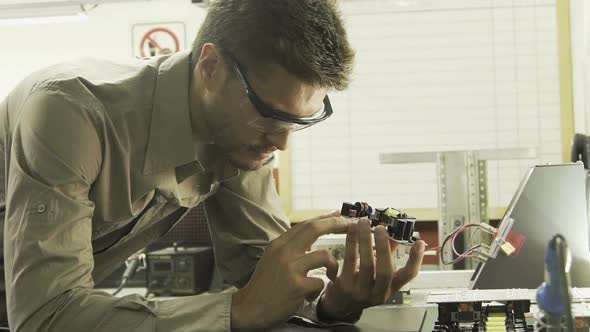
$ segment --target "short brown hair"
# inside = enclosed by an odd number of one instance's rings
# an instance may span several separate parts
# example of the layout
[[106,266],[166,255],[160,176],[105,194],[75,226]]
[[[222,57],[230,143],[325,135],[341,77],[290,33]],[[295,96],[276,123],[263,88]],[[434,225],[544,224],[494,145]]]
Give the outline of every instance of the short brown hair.
[[282,66],[293,75],[306,83],[339,90],[345,89],[349,83],[354,53],[348,41],[340,13],[335,0],[215,0],[210,4],[207,16],[199,31],[192,48],[192,61],[194,66],[198,60],[204,43],[212,43],[235,55],[245,67],[253,70],[263,68],[264,64],[275,63]]

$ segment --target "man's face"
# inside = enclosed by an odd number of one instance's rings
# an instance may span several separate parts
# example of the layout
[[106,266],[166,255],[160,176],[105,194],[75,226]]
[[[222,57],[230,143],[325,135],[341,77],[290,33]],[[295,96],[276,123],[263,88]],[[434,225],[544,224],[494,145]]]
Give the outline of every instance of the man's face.
[[[215,143],[234,166],[244,170],[254,170],[260,168],[272,157],[272,153],[276,150],[286,150],[290,132],[286,130],[268,132],[256,126],[256,121],[262,117],[248,97],[242,84],[233,70],[230,62],[223,66],[222,62],[230,59],[223,59],[217,63],[218,67],[206,79],[212,79],[212,75],[225,76],[215,85],[204,94],[202,106],[207,120],[210,133]],[[244,68],[243,75],[247,77],[250,87],[262,101],[273,108],[296,117],[310,117],[322,109],[326,90],[309,85],[299,80],[278,65],[268,65],[266,73],[254,73]]]

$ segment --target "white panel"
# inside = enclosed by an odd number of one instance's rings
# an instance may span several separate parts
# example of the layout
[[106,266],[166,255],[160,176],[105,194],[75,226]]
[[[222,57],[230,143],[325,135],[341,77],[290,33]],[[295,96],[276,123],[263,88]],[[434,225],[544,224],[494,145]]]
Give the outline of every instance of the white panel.
[[559,162],[561,157],[556,12],[555,1],[497,0],[400,1],[374,0],[342,2],[350,40],[357,51],[353,82],[347,91],[330,94],[334,110],[334,118],[295,135],[293,147],[293,193],[295,209],[335,209],[344,201],[364,200],[379,206],[393,206],[401,208],[433,208],[437,207],[436,188],[436,168],[434,164],[394,165],[379,165],[379,153],[411,152],[466,149],[538,148],[539,159],[531,160],[489,162],[489,189],[491,206],[506,206],[528,167],[538,163]]
[[[132,30],[134,24],[177,21],[184,22],[186,26],[186,46],[190,44],[205,16],[205,10],[186,1],[178,0],[144,2],[134,1],[123,1],[101,5],[88,12],[88,20],[83,22],[72,22],[56,24],[34,25],[0,26],[0,38],[7,46],[0,55],[0,98],[4,98],[17,83],[32,72],[52,64],[86,57],[121,61],[125,61],[133,56]],[[0,0],[1,5],[7,2]]]

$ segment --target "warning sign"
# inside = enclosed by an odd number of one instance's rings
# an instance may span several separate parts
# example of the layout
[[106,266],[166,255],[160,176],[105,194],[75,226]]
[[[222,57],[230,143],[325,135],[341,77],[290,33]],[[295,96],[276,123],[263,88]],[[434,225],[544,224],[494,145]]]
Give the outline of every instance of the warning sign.
[[185,25],[181,22],[169,22],[166,23],[137,24],[133,26],[133,56],[141,58],[150,57],[169,54],[177,52],[185,48]]

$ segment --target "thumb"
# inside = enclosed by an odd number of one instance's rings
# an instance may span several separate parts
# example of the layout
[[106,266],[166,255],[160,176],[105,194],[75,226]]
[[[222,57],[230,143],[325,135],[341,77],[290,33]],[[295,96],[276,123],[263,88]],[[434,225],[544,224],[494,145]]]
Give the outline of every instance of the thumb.
[[420,270],[424,254],[425,248],[425,243],[422,241],[417,241],[412,248],[410,252],[410,256],[406,265],[397,272],[392,281],[392,289],[398,290],[404,285],[418,275]]

